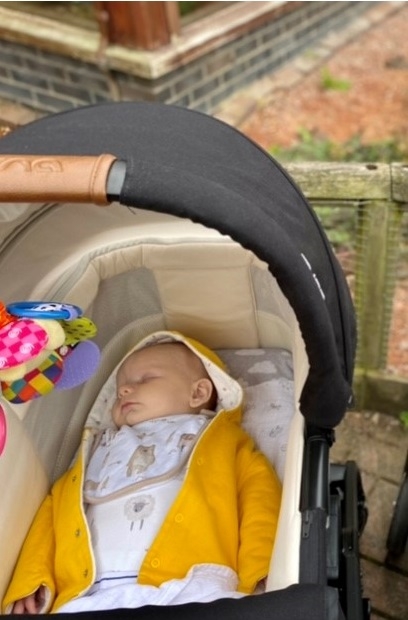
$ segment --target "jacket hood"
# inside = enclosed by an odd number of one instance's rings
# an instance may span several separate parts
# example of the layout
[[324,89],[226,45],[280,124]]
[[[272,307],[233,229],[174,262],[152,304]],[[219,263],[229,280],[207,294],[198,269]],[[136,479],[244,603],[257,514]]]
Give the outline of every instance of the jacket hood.
[[115,427],[111,418],[111,412],[116,396],[116,375],[119,368],[129,355],[144,348],[160,344],[174,342],[181,342],[200,358],[217,392],[217,412],[234,410],[241,407],[243,398],[243,392],[239,383],[227,374],[225,365],[215,353],[200,342],[175,331],[161,331],[153,333],[140,341],[137,345],[130,349],[115,368],[101,389],[91,409],[86,423],[86,427],[104,428]]

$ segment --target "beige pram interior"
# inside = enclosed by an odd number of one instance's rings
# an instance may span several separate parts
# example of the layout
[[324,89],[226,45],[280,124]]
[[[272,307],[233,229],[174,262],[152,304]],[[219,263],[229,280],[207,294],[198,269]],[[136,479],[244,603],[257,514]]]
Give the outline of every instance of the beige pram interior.
[[[10,431],[0,470],[2,488],[11,487],[19,490],[21,508],[16,510],[17,493],[6,494],[11,503],[2,502],[2,524],[11,535],[1,539],[1,556],[7,559],[8,570],[1,571],[5,588],[27,529],[49,484],[67,468],[76,450],[87,414],[106,378],[129,348],[151,332],[163,329],[175,329],[204,341],[217,350],[229,366],[247,385],[252,376],[260,382],[250,389],[254,403],[246,416],[248,428],[269,454],[281,476],[286,472],[285,488],[287,499],[298,497],[302,455],[302,418],[295,414],[297,401],[307,372],[307,359],[297,323],[292,311],[262,262],[219,233],[177,218],[138,210],[131,211],[115,204],[103,210],[97,207],[71,204],[52,208],[41,218],[37,219],[7,251],[2,263],[1,290],[13,289],[5,301],[10,302],[15,299],[51,299],[80,306],[99,328],[95,340],[103,351],[103,360],[97,373],[86,385],[69,391],[55,392],[25,404],[3,403]],[[284,552],[288,575],[283,577],[283,561],[279,561],[278,588],[297,580],[298,554],[289,562],[289,554]],[[291,466],[284,466],[285,447],[293,416]],[[292,499],[281,527],[300,517]],[[257,353],[265,348],[267,365],[260,373],[255,366]],[[20,267],[27,273],[24,283],[5,276]],[[263,403],[274,405],[275,416],[269,420],[262,416]],[[292,350],[299,384],[294,389],[291,375]],[[48,247],[43,263],[33,258],[39,247]],[[246,357],[238,355],[234,364],[233,352],[249,350]],[[28,274],[27,256],[32,252],[33,256]],[[48,269],[51,255],[54,263],[53,270]],[[31,282],[39,282],[33,289],[26,285]],[[84,208],[87,226],[82,225]],[[265,424],[270,426],[269,433],[265,433]]]

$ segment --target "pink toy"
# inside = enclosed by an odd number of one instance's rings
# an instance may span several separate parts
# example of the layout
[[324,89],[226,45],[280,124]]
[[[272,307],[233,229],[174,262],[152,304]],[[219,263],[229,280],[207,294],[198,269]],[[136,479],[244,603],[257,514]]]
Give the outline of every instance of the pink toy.
[[9,323],[0,329],[0,369],[8,369],[23,363],[36,357],[45,347],[49,339],[46,331],[34,321],[27,319],[23,319]]
[[6,419],[3,407],[0,404],[0,457],[2,453],[3,453],[6,442],[7,434],[7,430]]

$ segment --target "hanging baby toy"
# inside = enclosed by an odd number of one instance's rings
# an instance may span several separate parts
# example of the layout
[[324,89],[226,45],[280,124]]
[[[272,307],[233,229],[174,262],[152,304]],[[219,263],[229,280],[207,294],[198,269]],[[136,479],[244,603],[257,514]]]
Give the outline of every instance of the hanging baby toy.
[[81,308],[70,304],[42,301],[13,302],[6,306],[0,302],[0,384],[3,397],[8,401],[15,404],[23,403],[47,394],[53,389],[64,390],[78,386],[91,377],[97,369],[100,359],[100,351],[97,345],[89,340],[96,335],[96,326],[89,318],[83,317]]

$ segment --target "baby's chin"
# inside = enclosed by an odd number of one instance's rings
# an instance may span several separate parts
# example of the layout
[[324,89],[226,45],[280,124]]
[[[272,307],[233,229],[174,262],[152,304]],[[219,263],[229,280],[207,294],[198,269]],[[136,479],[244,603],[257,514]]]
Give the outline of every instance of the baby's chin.
[[[130,410],[125,413],[122,412],[121,415],[115,417],[114,421],[118,429],[123,426],[127,426],[131,427],[143,422],[151,420],[169,417],[175,415],[179,415],[179,412],[169,411],[151,412],[143,411],[139,409],[135,410]],[[188,413],[193,413],[191,412],[185,412]]]
[[138,408],[134,410],[130,409],[124,413],[119,416],[117,416],[115,421],[118,428],[125,426],[134,426],[140,423],[161,417],[165,416],[167,414],[158,414],[156,415],[150,412],[143,411]]
[[119,420],[117,422],[118,427],[127,426],[134,426],[139,423],[149,418],[142,414],[137,412],[129,412],[125,415],[121,416]]

